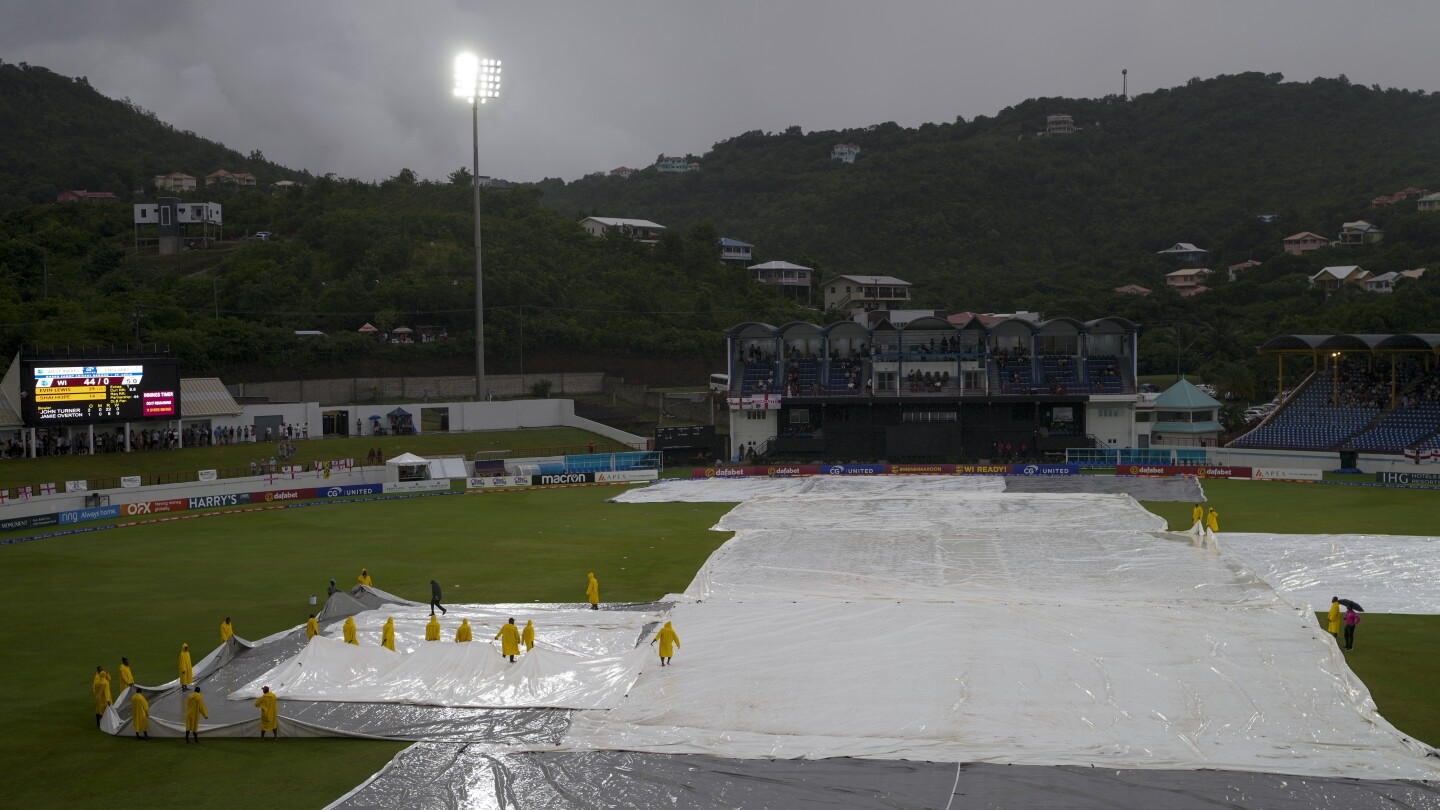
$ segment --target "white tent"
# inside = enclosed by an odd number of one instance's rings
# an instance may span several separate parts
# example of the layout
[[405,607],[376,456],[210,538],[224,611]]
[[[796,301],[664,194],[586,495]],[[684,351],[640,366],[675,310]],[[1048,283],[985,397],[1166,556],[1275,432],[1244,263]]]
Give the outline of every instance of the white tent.
[[386,481],[392,483],[403,481],[415,481],[430,480],[430,461],[424,458],[408,452],[386,460]]

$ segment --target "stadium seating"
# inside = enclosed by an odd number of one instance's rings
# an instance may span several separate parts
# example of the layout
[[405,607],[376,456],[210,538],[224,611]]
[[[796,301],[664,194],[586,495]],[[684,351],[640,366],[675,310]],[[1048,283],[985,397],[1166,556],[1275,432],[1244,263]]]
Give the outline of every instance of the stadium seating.
[[1374,426],[1346,442],[1345,448],[1364,451],[1388,451],[1401,450],[1412,447],[1440,429],[1440,402],[1422,402],[1410,408],[1398,408],[1388,413]]
[[1330,376],[1317,373],[1313,381],[1280,410],[1269,422],[1231,443],[1235,447],[1323,450],[1332,449],[1368,426],[1380,414],[1380,408],[1372,405],[1333,406],[1333,382]]
[[1088,358],[1086,365],[1087,379],[1090,391],[1094,393],[1122,393],[1124,389],[1124,379],[1119,358],[1112,355],[1096,355]]

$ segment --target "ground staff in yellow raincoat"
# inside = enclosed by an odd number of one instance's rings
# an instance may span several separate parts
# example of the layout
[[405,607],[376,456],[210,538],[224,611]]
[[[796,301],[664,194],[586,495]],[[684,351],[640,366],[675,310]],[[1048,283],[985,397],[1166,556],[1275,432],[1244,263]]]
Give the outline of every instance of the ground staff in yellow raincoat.
[[1203,522],[1205,515],[1205,511],[1203,505],[1199,503],[1196,503],[1192,511],[1192,527],[1199,525],[1203,526]]
[[675,648],[681,646],[679,638],[671,623],[667,621],[651,644],[659,643],[659,655],[662,667],[668,665],[673,654]]
[[438,620],[436,616],[432,615],[426,626],[425,637],[426,641],[439,641],[441,628]]
[[388,618],[382,630],[382,646],[392,651],[395,651],[395,634],[393,618]]
[[516,657],[519,653],[520,634],[514,619],[510,618],[507,624],[503,625],[501,631],[496,634],[495,638],[502,640],[502,655],[509,657],[510,661],[514,662]]
[[253,703],[260,709],[260,723],[261,737],[264,738],[266,731],[271,732],[274,738],[278,739],[278,697],[272,693],[267,685],[262,687],[262,696]]
[[187,644],[183,644],[178,659],[178,663],[179,679],[182,686],[189,686],[193,681],[193,675],[191,659]]
[[97,666],[96,672],[92,681],[92,693],[94,700],[96,720],[96,725],[99,726],[105,710],[112,702],[111,687],[111,676],[101,666]]
[[347,618],[343,626],[343,639],[346,643],[358,645],[356,626],[352,616]]
[[1341,628],[1341,618],[1340,607],[1337,596],[1332,598],[1328,614],[1328,632],[1338,639]]
[[592,571],[588,575],[588,582],[586,592],[587,597],[592,609],[598,610],[599,594],[599,583]]
[[222,644],[228,641],[234,634],[233,628],[230,617],[227,616],[222,622],[220,628],[220,639]]
[[132,694],[131,705],[133,730],[136,737],[148,739],[148,731],[150,707],[147,699],[137,690]]
[[521,633],[521,639],[525,646],[527,652],[532,651],[535,643],[535,631],[532,620],[527,620],[527,624]]
[[1213,507],[1209,509],[1206,521],[1209,529],[1212,533],[1218,533],[1218,513]]
[[367,569],[363,568],[357,579],[358,584],[369,587],[373,587],[372,579]]
[[189,742],[191,733],[199,743],[198,730],[200,717],[204,716],[208,720],[208,712],[199,687],[197,685],[186,700],[184,721],[185,727],[185,741]]
[[122,662],[118,670],[118,674],[121,690],[134,685],[135,682],[132,671],[128,663],[128,658],[122,657]]
[[319,634],[318,622],[314,614],[310,614],[308,621],[307,619],[306,628],[307,638],[313,638]]
[[462,619],[462,623],[457,629],[455,636],[455,642],[460,643],[467,642],[471,642],[473,636],[472,629],[468,624],[468,619]]

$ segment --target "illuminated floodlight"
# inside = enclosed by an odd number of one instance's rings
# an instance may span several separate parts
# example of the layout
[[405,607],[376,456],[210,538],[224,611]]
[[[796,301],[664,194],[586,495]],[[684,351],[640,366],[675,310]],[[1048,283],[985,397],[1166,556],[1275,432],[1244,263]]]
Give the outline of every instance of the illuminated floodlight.
[[478,58],[473,54],[466,52],[456,57],[454,74],[455,78],[454,95],[472,102],[478,101],[483,105],[488,99],[499,98],[502,66],[500,60]]

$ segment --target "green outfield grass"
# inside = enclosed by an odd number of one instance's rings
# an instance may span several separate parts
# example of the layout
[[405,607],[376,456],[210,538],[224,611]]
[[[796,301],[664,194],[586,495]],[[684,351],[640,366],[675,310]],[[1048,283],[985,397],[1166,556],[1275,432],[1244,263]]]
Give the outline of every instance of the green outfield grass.
[[[250,462],[268,458],[277,452],[278,442],[256,443],[76,456],[0,460],[0,490],[25,485],[35,486],[78,479],[112,478],[122,476],[247,467]],[[592,440],[598,452],[629,449],[619,443],[577,428],[558,427],[497,431],[297,440],[297,456],[289,464],[305,464],[319,460],[354,458],[362,463],[370,450],[379,447],[387,458],[403,453],[460,455],[483,451],[568,448],[573,452],[582,452]]]
[[0,758],[10,774],[3,805],[21,807],[121,807],[194,803],[207,807],[320,807],[340,796],[388,761],[405,744],[351,740],[284,740],[262,748],[259,741],[213,739],[197,749],[161,739],[144,744],[95,731],[88,694],[94,667],[102,663],[114,676],[121,655],[129,656],[139,683],[159,683],[173,678],[180,643],[189,642],[197,659],[218,643],[219,620],[229,614],[242,637],[257,638],[304,622],[310,594],[322,595],[330,576],[351,584],[361,565],[370,568],[377,587],[427,602],[431,577],[440,580],[452,602],[583,601],[587,571],[596,571],[606,601],[649,600],[684,589],[702,562],[728,535],[707,530],[730,506],[710,504],[615,505],[604,502],[622,489],[601,487],[448,496],[229,515],[55,538],[0,548],[9,606],[0,629],[0,643],[11,657],[0,705],[7,726],[0,734]]
[[[361,565],[373,571],[376,586],[422,602],[428,600],[428,581],[439,578],[451,602],[580,601],[589,569],[597,572],[605,601],[650,600],[685,587],[703,561],[728,535],[707,531],[730,504],[606,504],[622,488],[603,486],[330,505],[221,516],[109,530],[0,547],[9,604],[0,639],[12,659],[0,698],[0,757],[12,774],[3,804],[28,807],[127,806],[201,802],[206,807],[318,807],[331,802],[385,764],[404,743],[345,740],[211,740],[198,749],[167,740],[139,743],[98,733],[90,711],[89,684],[96,663],[114,672],[121,655],[129,656],[142,684],[170,680],[180,642],[188,642],[200,656],[218,642],[218,621],[230,614],[240,635],[253,639],[301,623],[331,576],[350,584]],[[1206,494],[1221,514],[1222,531],[1429,533],[1436,494],[1424,491],[1239,481],[1205,482]],[[1440,742],[1440,698],[1426,681],[1440,658],[1440,617],[1368,615],[1349,659],[1391,723],[1422,740]],[[1145,503],[1177,529],[1188,527],[1190,504]]]
[[[1440,513],[1440,497],[1432,490],[1330,485],[1241,480],[1206,480],[1201,483],[1209,504],[1217,510],[1221,531],[1291,533],[1360,533],[1430,535],[1434,533],[1436,513]],[[1146,508],[1165,518],[1172,530],[1189,529],[1193,503],[1145,502]]]

